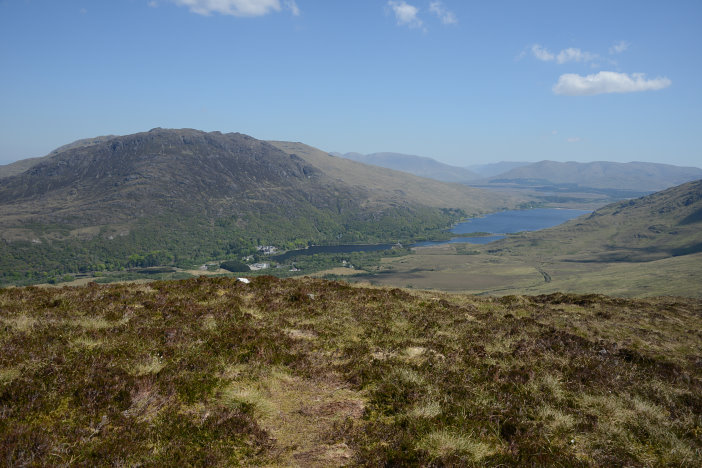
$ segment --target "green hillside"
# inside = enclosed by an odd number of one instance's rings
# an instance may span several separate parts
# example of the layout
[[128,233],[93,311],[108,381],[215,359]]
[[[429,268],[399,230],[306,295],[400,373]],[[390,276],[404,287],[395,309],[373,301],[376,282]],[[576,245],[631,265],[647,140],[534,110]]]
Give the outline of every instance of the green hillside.
[[489,253],[518,253],[522,255],[557,256],[564,260],[584,262],[625,261],[641,262],[695,253],[702,251],[702,179],[675,187],[641,198],[615,203],[596,210],[591,215],[573,220],[557,227],[536,232],[525,233],[494,243],[489,249]]
[[391,289],[370,289],[317,280],[281,280],[261,276],[248,284],[224,278],[60,289],[20,288],[0,289],[0,409],[0,458],[6,466],[348,466],[669,466],[696,467],[702,465],[702,301],[676,298],[629,300],[593,295],[508,296],[500,299]]

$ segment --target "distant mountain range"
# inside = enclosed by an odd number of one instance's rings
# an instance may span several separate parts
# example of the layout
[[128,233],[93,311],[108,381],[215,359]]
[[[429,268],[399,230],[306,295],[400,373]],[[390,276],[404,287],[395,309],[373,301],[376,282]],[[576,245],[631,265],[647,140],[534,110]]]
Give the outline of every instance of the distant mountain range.
[[598,191],[613,191],[620,194],[619,198],[661,190],[702,177],[702,169],[694,167],[682,167],[665,164],[638,162],[621,163],[601,161],[588,163],[544,161],[534,163],[501,161],[501,162],[470,166],[466,168],[445,164],[430,158],[398,153],[376,153],[364,155],[359,153],[331,153],[345,158],[377,166],[388,168],[447,182],[456,182],[484,187],[503,187],[529,189],[539,187],[553,189],[559,191],[573,191],[594,189]]
[[0,270],[4,275],[17,270],[70,271],[123,265],[132,255],[156,254],[159,262],[214,258],[235,254],[260,244],[284,247],[305,246],[311,243],[396,241],[417,238],[444,228],[462,216],[486,212],[517,205],[515,199],[458,184],[448,184],[391,170],[376,168],[333,156],[300,143],[265,142],[237,133],[204,132],[188,129],[177,130],[155,129],[147,132],[124,136],[82,140],[25,164],[30,167],[22,173],[0,179]]
[[500,161],[501,162],[473,165],[467,167],[467,168],[484,178],[492,177],[520,167],[529,165],[534,163],[528,162]]
[[647,191],[651,192],[661,190],[693,180],[702,178],[702,169],[694,167],[682,167],[664,164],[640,162],[619,163],[602,161],[589,163],[543,161],[515,168],[491,178],[489,183],[508,183],[526,186],[539,185],[567,184],[577,187]]
[[332,153],[332,154],[363,163],[388,168],[405,172],[446,182],[468,183],[480,179],[480,175],[468,169],[460,167],[448,165],[437,161],[431,158],[397,153],[391,153],[387,152],[368,154],[363,154],[351,152],[346,154]]

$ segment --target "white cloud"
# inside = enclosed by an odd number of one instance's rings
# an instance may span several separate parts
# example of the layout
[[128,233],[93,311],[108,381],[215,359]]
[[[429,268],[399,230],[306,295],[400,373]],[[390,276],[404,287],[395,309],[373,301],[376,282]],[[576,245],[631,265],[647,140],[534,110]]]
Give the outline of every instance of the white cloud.
[[158,7],[158,4],[156,0],[151,0],[147,2],[147,5],[152,8],[154,8]]
[[576,143],[581,141],[581,138],[579,137],[571,137],[566,139],[566,141],[569,143]]
[[[215,13],[240,17],[249,17],[262,16],[274,12],[278,12],[282,10],[280,0],[174,0],[176,4],[188,7],[191,12],[202,15],[208,15]],[[299,14],[299,9],[293,0],[286,2],[286,7],[290,9],[294,15]]]
[[630,45],[631,44],[625,41],[619,41],[619,42],[615,44],[609,48],[609,53],[613,55],[615,54],[619,54],[625,51],[629,48]]
[[588,62],[597,59],[599,55],[583,51],[577,48],[569,48],[562,50],[556,55],[544,47],[538,44],[534,44],[531,48],[532,53],[537,60],[546,61],[555,61],[560,64],[563,64],[569,62]]
[[597,54],[593,54],[588,52],[584,52],[577,48],[569,48],[563,50],[559,52],[558,56],[556,57],[556,61],[561,64],[573,61],[578,62],[586,62],[591,61],[597,58]]
[[450,11],[445,7],[441,1],[432,1],[429,6],[429,10],[434,14],[441,20],[443,24],[454,24],[459,23],[454,13]]
[[423,23],[418,16],[418,8],[409,4],[402,0],[399,1],[391,0],[388,1],[388,5],[392,10],[395,15],[398,25],[406,25],[412,28],[417,28],[422,27]]
[[602,71],[598,73],[586,76],[582,76],[575,74],[562,74],[552,89],[555,94],[573,96],[602,94],[607,93],[621,93],[645,91],[662,89],[671,85],[671,80],[667,78],[663,77],[652,79],[646,79],[645,75],[640,73],[629,74],[606,71]]
[[531,49],[533,54],[538,60],[545,61],[549,61],[554,60],[555,56],[549,51],[545,48],[538,44],[534,44]]

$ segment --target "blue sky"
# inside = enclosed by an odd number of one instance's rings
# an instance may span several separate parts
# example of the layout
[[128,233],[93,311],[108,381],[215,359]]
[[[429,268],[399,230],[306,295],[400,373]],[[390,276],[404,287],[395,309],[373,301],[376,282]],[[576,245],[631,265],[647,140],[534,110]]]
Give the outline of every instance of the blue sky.
[[160,127],[243,132],[256,138],[301,141],[328,151],[399,152],[428,156],[451,164],[466,165],[504,160],[646,161],[702,166],[702,3],[698,1],[577,1],[353,0],[0,0],[0,164],[48,153],[52,149],[76,139],[107,134],[128,134]]

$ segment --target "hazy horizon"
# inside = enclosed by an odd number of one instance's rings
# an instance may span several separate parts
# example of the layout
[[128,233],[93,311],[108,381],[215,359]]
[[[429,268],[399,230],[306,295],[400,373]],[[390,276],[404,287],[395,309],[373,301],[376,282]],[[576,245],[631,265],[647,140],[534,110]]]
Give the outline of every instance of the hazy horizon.
[[[589,160],[582,161],[574,160],[563,160],[559,161],[547,159],[535,160],[521,160],[517,159],[507,160],[483,161],[475,161],[462,167],[439,159],[434,157],[417,154],[404,153],[400,153],[396,151],[375,151],[368,153],[362,153],[355,151],[337,151],[318,148],[331,154],[337,154],[343,157],[347,154],[356,153],[366,156],[376,154],[396,154],[404,156],[410,156],[431,159],[441,163],[457,167],[468,168],[482,166],[487,166],[492,164],[509,163],[523,163],[532,164],[546,161],[550,161],[564,163],[581,163],[583,164],[601,162],[613,162],[625,164],[630,163],[647,163],[662,164],[682,166],[663,161],[625,161]],[[57,149],[65,144],[73,143],[67,142],[40,155],[27,157],[0,163],[0,165],[4,165],[30,158],[46,156],[52,151]],[[702,168],[702,164],[691,164],[681,167],[687,167]],[[95,135],[93,137],[103,136],[101,135]],[[114,135],[118,137],[124,135]],[[229,132],[220,132],[224,134]]]

